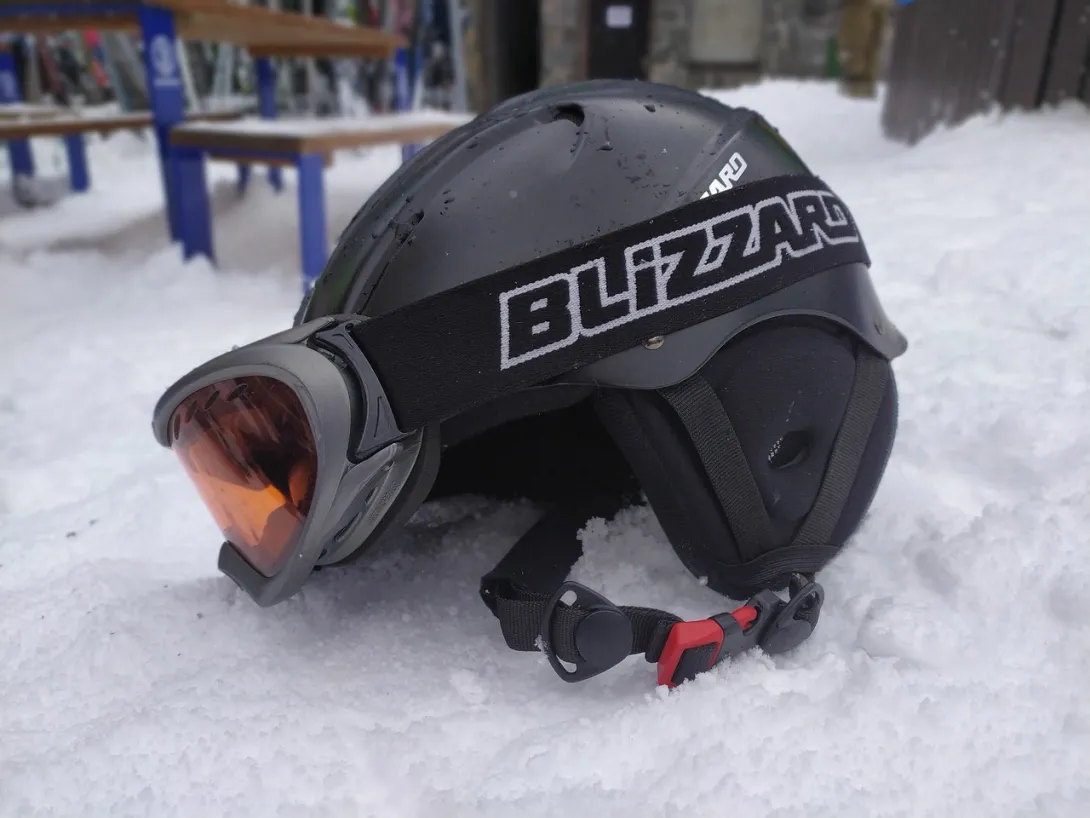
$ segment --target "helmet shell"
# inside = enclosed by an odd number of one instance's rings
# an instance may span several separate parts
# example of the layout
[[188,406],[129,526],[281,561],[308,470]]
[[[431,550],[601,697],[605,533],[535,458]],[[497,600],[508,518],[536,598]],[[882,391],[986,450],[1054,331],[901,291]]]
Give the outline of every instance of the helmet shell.
[[[449,289],[662,214],[715,191],[778,175],[810,172],[804,162],[758,112],[728,106],[696,92],[642,81],[599,80],[555,87],[512,98],[435,141],[395,172],[366,202],[344,231],[299,320],[349,313],[377,316]],[[825,317],[847,327],[887,358],[903,353],[905,341],[883,314],[864,265],[848,265],[813,277],[749,306],[677,332],[655,350],[640,346],[593,363],[565,376],[562,381],[654,390],[686,379],[738,332],[765,318],[795,313]]]

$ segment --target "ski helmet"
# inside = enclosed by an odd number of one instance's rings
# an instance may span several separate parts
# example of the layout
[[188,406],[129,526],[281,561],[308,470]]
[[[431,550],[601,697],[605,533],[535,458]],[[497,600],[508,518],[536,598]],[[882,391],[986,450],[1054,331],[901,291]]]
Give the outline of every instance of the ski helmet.
[[[875,495],[894,441],[898,401],[891,363],[908,345],[878,302],[862,237],[847,207],[759,113],[682,89],[644,82],[609,80],[563,85],[512,98],[433,142],[393,174],[350,221],[291,329],[220,356],[173,385],[156,407],[155,430],[160,442],[175,449],[226,535],[219,566],[262,605],[295,593],[315,568],[357,558],[428,499],[463,493],[528,497],[550,508],[481,583],[481,596],[499,620],[506,644],[517,650],[544,650],[559,676],[573,682],[601,673],[634,653],[658,664],[659,683],[672,686],[752,646],[776,653],[801,643],[815,626],[825,593],[814,577],[852,536]],[[582,551],[578,533],[588,519],[646,499],[682,563],[724,596],[750,601],[730,613],[691,623],[659,610],[620,606],[566,577]]]

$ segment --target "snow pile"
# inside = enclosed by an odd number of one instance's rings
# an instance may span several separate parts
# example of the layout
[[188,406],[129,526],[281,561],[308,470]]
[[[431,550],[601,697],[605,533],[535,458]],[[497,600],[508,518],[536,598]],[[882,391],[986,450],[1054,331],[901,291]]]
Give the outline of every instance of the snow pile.
[[[536,516],[533,508],[466,502],[433,509],[366,566],[322,573],[296,599],[260,611],[215,570],[218,534],[171,455],[155,446],[149,427],[151,406],[167,383],[216,352],[288,325],[298,301],[295,195],[274,196],[258,185],[244,201],[234,197],[230,165],[215,169],[221,274],[202,262],[183,265],[162,240],[161,199],[150,146],[128,138],[93,145],[94,192],[29,214],[0,201],[0,526],[0,815],[133,816],[777,816],[1084,816],[1090,799],[1090,324],[1090,114],[1074,106],[1042,114],[980,119],[907,150],[880,139],[876,103],[842,100],[826,85],[777,82],[720,95],[759,108],[851,205],[869,245],[878,292],[912,346],[896,366],[902,403],[898,443],[873,510],[851,548],[822,575],[828,598],[817,635],[789,657],[750,655],[668,695],[653,689],[654,669],[638,659],[582,686],[560,683],[539,656],[509,652],[476,593],[477,580]],[[576,577],[621,603],[644,603],[696,618],[731,607],[684,572],[649,513],[633,511],[591,527]],[[332,234],[397,162],[395,150],[338,160],[329,183]]]

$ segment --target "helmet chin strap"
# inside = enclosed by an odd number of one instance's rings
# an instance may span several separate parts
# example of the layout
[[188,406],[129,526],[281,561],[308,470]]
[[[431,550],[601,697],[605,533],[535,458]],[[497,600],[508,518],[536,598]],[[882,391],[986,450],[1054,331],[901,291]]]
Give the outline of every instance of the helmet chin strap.
[[554,507],[518,541],[490,574],[481,579],[482,598],[498,619],[507,646],[518,651],[543,651],[557,675],[567,682],[583,681],[612,668],[631,655],[641,654],[658,666],[657,683],[671,688],[755,646],[771,654],[786,652],[805,641],[817,623],[824,597],[823,588],[803,573],[792,575],[787,601],[768,589],[760,592],[740,608],[702,620],[684,621],[674,614],[651,608],[615,605],[599,593],[565,578],[583,551],[578,535],[590,517],[614,515],[621,505],[621,497],[602,495]]
[[[625,502],[620,492],[576,495],[551,510],[514,545],[495,569],[481,580],[480,595],[499,620],[505,642],[516,651],[543,650],[556,673],[567,682],[589,679],[640,653],[658,665],[658,684],[673,687],[755,646],[772,655],[791,650],[807,639],[817,624],[825,593],[813,576],[837,549],[828,543],[850,492],[886,390],[889,370],[884,360],[860,346],[848,406],[815,501],[792,541],[784,547],[767,549],[767,538],[771,537],[767,513],[723,406],[699,374],[663,393],[690,433],[702,467],[713,485],[736,541],[749,543],[741,552],[758,555],[739,566],[736,573],[748,587],[765,587],[738,609],[693,622],[657,609],[615,605],[599,593],[566,579],[583,552],[579,534],[591,517],[613,517]],[[766,587],[787,576],[787,600]]]

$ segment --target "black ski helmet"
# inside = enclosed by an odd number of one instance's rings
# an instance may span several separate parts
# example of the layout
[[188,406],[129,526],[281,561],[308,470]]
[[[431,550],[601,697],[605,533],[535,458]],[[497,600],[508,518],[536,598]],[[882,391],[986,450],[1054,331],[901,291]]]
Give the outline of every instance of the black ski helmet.
[[[874,497],[894,441],[898,401],[890,361],[905,351],[907,342],[884,313],[871,282],[865,252],[859,261],[832,266],[678,331],[658,333],[561,375],[444,419],[435,435],[428,436],[402,497],[404,521],[423,498],[464,492],[524,496],[564,505],[579,496],[642,491],[682,562],[717,591],[735,599],[805,581],[829,561],[854,532]],[[383,183],[350,221],[295,323],[334,315],[382,316],[496,273],[656,218],[697,200],[811,171],[760,113],[723,104],[699,93],[646,82],[609,80],[578,83],[541,90],[510,99],[427,146]],[[526,649],[531,630],[500,618],[509,645]],[[637,293],[620,294],[602,267],[598,308]],[[833,208],[823,224],[856,226],[849,213]],[[504,592],[488,581],[481,590],[494,611]],[[807,230],[794,215],[768,230]],[[556,581],[532,593],[549,597]],[[504,578],[505,589],[526,579]]]

